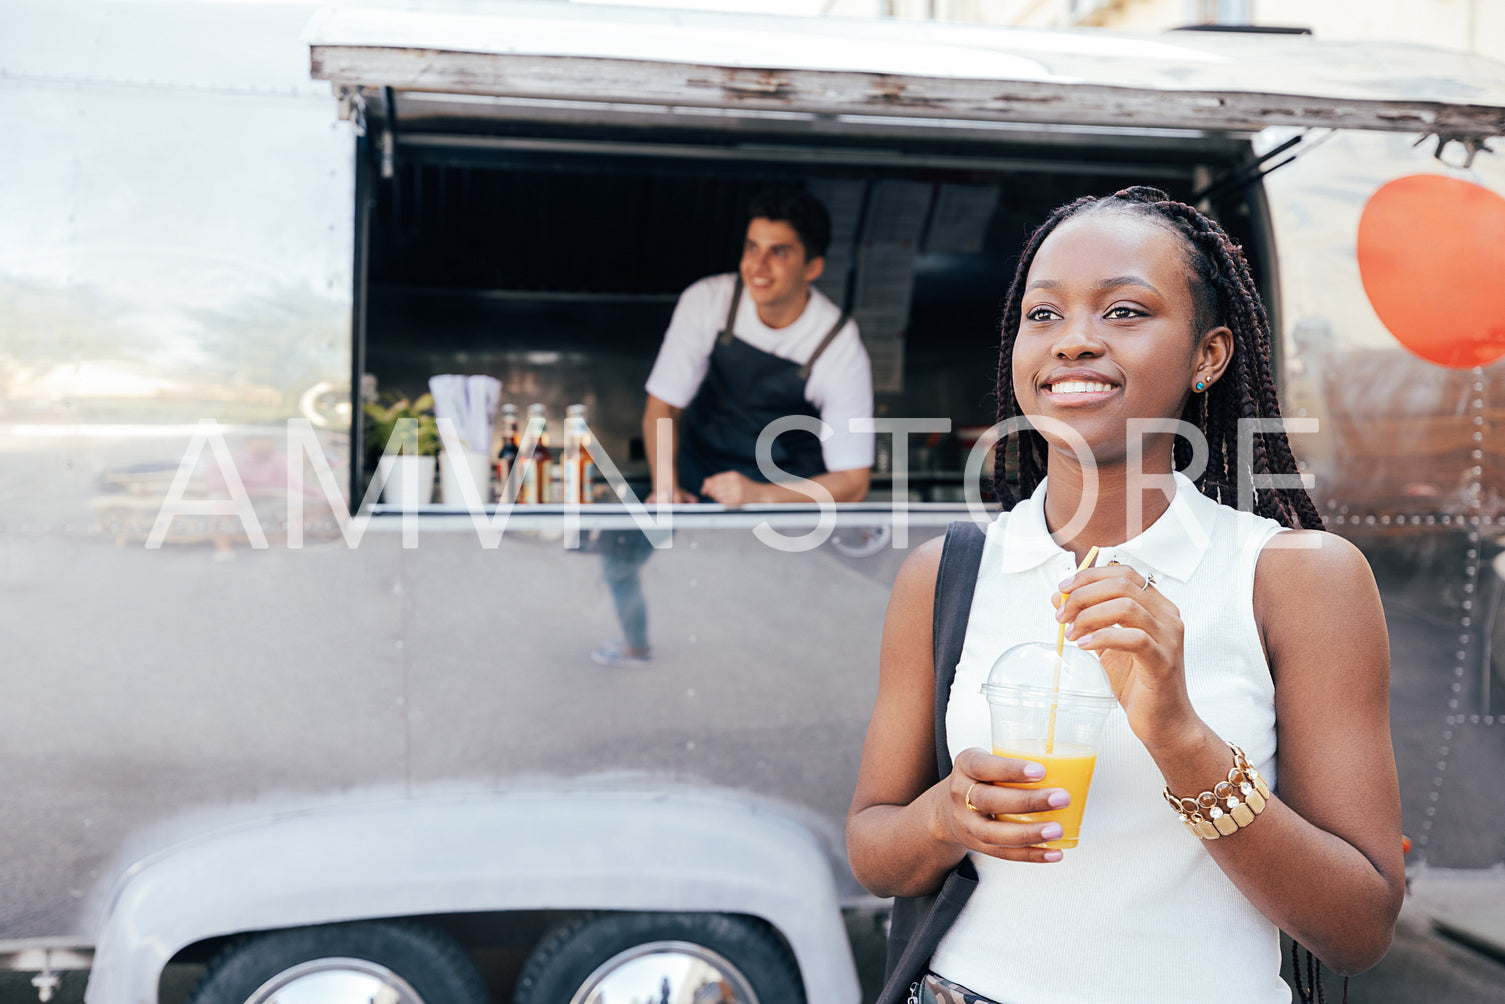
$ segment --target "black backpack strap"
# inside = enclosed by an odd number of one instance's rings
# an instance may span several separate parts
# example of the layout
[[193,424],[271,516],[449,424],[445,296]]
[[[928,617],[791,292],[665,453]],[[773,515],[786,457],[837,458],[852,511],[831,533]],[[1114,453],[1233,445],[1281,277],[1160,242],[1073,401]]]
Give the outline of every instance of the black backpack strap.
[[934,716],[938,778],[944,778],[953,768],[946,736],[945,720],[949,694],[962,650],[986,535],[984,530],[970,519],[949,523],[937,575],[933,614],[933,655],[935,676]]
[[[945,713],[957,663],[962,650],[986,533],[970,519],[949,524],[937,574],[933,615],[933,655],[935,671],[935,727],[938,779],[946,777],[953,768],[945,731]],[[890,920],[885,965],[885,982],[876,1004],[899,1004],[912,999],[908,988],[924,974],[936,947],[977,885],[977,876],[969,858],[963,857],[936,892],[925,896],[896,898]]]

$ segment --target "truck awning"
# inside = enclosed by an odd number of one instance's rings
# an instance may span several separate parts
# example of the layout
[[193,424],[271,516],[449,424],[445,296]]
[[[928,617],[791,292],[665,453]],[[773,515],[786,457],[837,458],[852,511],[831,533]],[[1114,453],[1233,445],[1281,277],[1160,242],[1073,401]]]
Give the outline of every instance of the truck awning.
[[661,10],[555,3],[500,4],[484,14],[336,8],[319,11],[306,28],[313,78],[329,80],[342,95],[380,87],[398,93],[653,105],[838,115],[955,119],[1052,125],[1246,132],[1279,125],[1417,132],[1470,141],[1505,134],[1505,62],[1411,45],[1324,42],[1305,36],[1180,32],[1156,36],[1082,30],[1057,32],[886,19],[865,20]]

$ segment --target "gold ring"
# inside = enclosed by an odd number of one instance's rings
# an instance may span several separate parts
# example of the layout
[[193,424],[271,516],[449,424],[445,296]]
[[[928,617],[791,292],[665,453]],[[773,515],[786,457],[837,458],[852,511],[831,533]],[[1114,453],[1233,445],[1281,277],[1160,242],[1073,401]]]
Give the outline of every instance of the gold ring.
[[980,813],[980,809],[971,802],[971,795],[973,790],[979,782],[974,780],[967,790],[965,797],[965,803],[968,809],[976,813]]

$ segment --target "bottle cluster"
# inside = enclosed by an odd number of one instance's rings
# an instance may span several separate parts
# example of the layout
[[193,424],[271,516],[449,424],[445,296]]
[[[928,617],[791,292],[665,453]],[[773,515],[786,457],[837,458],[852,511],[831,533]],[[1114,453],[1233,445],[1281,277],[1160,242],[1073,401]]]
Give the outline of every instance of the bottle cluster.
[[591,438],[584,404],[572,404],[567,409],[563,427],[564,446],[557,454],[549,444],[547,409],[541,402],[529,405],[524,424],[520,425],[517,407],[511,403],[503,405],[500,423],[501,446],[494,468],[496,481],[494,496],[502,502],[514,501],[518,504],[581,504],[595,501],[596,469],[591,456]]

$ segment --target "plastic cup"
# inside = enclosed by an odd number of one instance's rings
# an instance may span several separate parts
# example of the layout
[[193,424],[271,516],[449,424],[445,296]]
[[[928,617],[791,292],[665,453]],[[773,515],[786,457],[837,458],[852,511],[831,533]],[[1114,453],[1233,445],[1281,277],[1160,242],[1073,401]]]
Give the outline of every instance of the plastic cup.
[[1071,802],[1065,808],[1033,813],[1000,814],[998,818],[1019,822],[1059,821],[1063,829],[1063,837],[1042,844],[1047,848],[1066,849],[1076,847],[1106,718],[1116,703],[1103,668],[1094,655],[1067,645],[1059,659],[1053,645],[1028,643],[1013,647],[997,660],[982,691],[989,702],[993,751],[996,755],[1039,762],[1047,769],[1041,781],[1003,785],[1020,788],[1062,788],[1070,792]]

